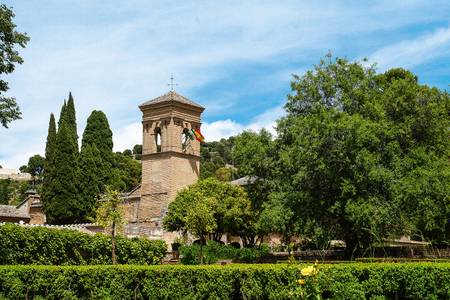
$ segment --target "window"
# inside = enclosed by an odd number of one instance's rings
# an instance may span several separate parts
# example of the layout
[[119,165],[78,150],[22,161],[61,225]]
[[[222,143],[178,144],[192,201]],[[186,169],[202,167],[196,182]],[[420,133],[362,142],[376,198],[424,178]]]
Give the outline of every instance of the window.
[[182,151],[184,151],[190,146],[191,136],[188,128],[184,128],[182,133],[181,138]]
[[155,138],[156,152],[161,152],[161,130],[159,127],[155,129]]

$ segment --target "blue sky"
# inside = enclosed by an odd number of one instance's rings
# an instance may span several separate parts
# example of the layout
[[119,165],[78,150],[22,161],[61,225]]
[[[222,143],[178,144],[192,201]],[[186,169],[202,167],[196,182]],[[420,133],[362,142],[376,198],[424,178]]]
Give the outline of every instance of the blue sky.
[[0,128],[0,166],[16,168],[27,162],[29,156],[44,152],[49,115],[52,111],[58,116],[61,104],[71,90],[75,99],[80,137],[89,114],[94,109],[103,110],[108,116],[114,135],[115,151],[130,148],[141,140],[140,115],[137,105],[168,91],[169,77],[174,74],[178,92],[206,107],[202,129],[208,141],[236,134],[246,129],[272,128],[274,121],[283,114],[282,106],[290,89],[291,73],[302,74],[328,52],[353,60],[367,57],[372,62],[377,62],[379,71],[398,66],[410,69],[418,74],[420,82],[446,89],[450,83],[450,1],[186,1],[132,1],[59,0],[31,1],[1,1],[14,9],[19,30],[27,32],[31,38],[29,45],[21,52],[25,62],[6,78],[10,83],[9,95],[16,97],[23,113],[23,119],[12,123],[9,129]]

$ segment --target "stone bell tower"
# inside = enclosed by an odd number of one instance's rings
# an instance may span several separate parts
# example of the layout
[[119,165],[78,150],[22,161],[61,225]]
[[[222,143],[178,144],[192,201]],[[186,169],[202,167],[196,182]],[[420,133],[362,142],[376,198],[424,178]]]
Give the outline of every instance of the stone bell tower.
[[140,105],[139,107],[143,114],[142,122],[143,126],[142,171],[142,181],[141,185],[138,222],[142,225],[146,224],[151,228],[152,236],[156,238],[160,237],[170,243],[175,236],[162,230],[162,220],[167,211],[169,203],[174,200],[179,190],[196,182],[199,178],[200,164],[200,143],[196,140],[190,140],[186,134],[188,130],[201,128],[201,115],[204,110],[203,107],[172,91]]

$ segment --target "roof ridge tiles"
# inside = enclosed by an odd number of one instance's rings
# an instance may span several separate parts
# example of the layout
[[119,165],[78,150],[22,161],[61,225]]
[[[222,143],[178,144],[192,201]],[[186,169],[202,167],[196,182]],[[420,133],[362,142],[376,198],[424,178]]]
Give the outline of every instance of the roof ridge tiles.
[[172,101],[177,102],[184,104],[190,105],[195,107],[204,109],[204,107],[181,95],[173,91],[171,91],[167,93],[145,102],[140,105],[139,106],[139,107],[143,107],[149,105]]

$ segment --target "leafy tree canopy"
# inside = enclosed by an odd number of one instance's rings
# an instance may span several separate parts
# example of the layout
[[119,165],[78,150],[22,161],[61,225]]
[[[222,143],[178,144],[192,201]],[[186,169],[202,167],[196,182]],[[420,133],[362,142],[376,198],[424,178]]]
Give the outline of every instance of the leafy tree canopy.
[[[220,141],[206,142],[202,142],[201,147],[201,155],[200,174],[200,178],[203,179],[211,177],[215,177],[223,181],[223,176],[227,176],[224,170],[217,171],[225,167],[230,168],[226,165],[233,165],[232,154],[232,150],[234,143],[234,137],[231,137],[227,139],[221,139]],[[231,167],[231,179],[233,179],[233,170]]]
[[[326,228],[336,238],[344,238],[350,251],[366,248],[386,237],[420,233],[428,239],[439,241],[448,240],[450,227],[447,219],[450,214],[449,191],[449,157],[450,98],[447,93],[418,83],[417,76],[403,69],[392,69],[378,75],[374,67],[338,58],[334,60],[330,55],[303,76],[294,76],[291,94],[286,105],[287,116],[279,120],[277,145],[279,153],[277,182],[278,188],[266,208],[283,207],[284,214],[293,216],[284,223],[285,227],[296,228],[301,232],[313,232],[318,228]],[[297,226],[285,226],[294,222]]]
[[25,172],[27,172],[35,176],[41,176],[43,173],[45,162],[45,158],[38,154],[34,155],[35,156],[30,157],[27,165],[25,169]]
[[[237,235],[241,235],[243,230],[250,215],[250,203],[245,192],[242,188],[218,180],[213,178],[209,178],[200,181],[179,192],[175,200],[169,204],[169,209],[167,215],[164,219],[164,229],[171,231],[193,232],[187,220],[194,220],[197,212],[196,207],[198,208],[202,215],[197,217],[205,222],[207,214],[211,214],[214,218],[214,225],[208,221],[208,228],[214,228],[206,233],[212,233],[212,239],[219,241],[223,234],[226,232]],[[209,209],[209,212],[204,211]]]
[[[14,15],[12,9],[1,3],[0,8],[0,57],[2,58],[0,61],[0,73],[3,79],[5,75],[11,73],[14,71],[17,64],[22,64],[23,60],[17,51],[17,47],[25,48],[29,38],[26,34],[16,31],[16,26],[13,21]],[[3,127],[7,128],[10,122],[21,118],[21,113],[14,97],[7,97],[3,95],[9,89],[8,84],[5,80],[0,78],[0,122]]]
[[0,179],[0,204],[9,205],[16,205],[23,201],[26,195],[25,192],[31,188],[30,183],[26,181],[15,181],[11,179]]
[[96,222],[102,226],[111,228],[112,246],[112,263],[116,265],[116,261],[115,244],[117,231],[121,229],[123,225],[124,221],[124,214],[123,209],[120,205],[123,199],[120,195],[120,193],[109,186],[107,186],[104,194],[101,199],[100,204],[96,212]]
[[123,191],[129,191],[139,185],[141,181],[141,162],[131,157],[120,152],[115,152],[117,153],[113,153],[113,163],[109,180],[108,181],[108,185],[118,190]]
[[135,159],[140,160],[141,160],[142,152],[142,145],[138,144],[136,144],[133,148],[132,152],[135,158]]

